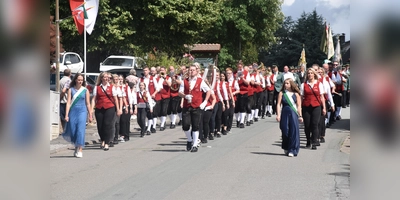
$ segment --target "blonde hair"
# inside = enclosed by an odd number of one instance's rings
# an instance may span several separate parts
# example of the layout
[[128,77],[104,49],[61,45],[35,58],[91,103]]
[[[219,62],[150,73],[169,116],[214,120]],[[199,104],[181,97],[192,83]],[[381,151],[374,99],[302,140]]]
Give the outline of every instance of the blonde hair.
[[281,88],[281,92],[284,92],[285,90],[285,82],[288,81],[289,81],[291,89],[293,92],[300,94],[300,91],[297,85],[293,80],[292,78],[288,78],[284,80],[282,90]]
[[105,75],[109,75],[108,74],[107,72],[101,72],[99,75],[99,76],[96,81],[96,86],[99,86],[101,84],[102,80]]
[[[317,80],[318,80],[318,75],[316,71],[312,68],[308,68],[306,71],[306,74],[308,74],[309,70],[310,71],[314,74],[314,79]],[[307,80],[308,80],[308,76],[307,76]]]

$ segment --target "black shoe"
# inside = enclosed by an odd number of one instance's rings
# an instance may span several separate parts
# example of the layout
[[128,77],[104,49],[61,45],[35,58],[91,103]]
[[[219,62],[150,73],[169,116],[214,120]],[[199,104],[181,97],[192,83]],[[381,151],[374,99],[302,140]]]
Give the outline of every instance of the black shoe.
[[187,142],[187,146],[186,147],[187,151],[190,151],[192,148],[192,142]]
[[181,119],[178,123],[179,126],[182,125],[182,121]]
[[141,131],[140,136],[140,137],[144,137],[145,133],[145,131]]
[[325,140],[322,136],[320,139],[320,143],[325,143]]
[[311,146],[311,142],[309,141],[307,141],[306,146],[306,148],[310,148]]
[[104,151],[108,151],[109,149],[109,147],[103,149]]
[[260,118],[265,119],[265,117],[263,116]]
[[126,142],[130,140],[130,138],[128,137],[124,137],[124,141]]
[[317,150],[317,149],[316,145],[312,145],[311,149],[313,150]]
[[208,142],[206,138],[203,138],[201,141],[201,143],[207,143]]
[[174,123],[173,125],[171,122],[170,129],[174,129],[176,127]]
[[257,122],[258,122],[258,118],[255,118],[254,121]]
[[320,146],[320,142],[319,141],[315,142],[314,146],[315,145],[316,146]]
[[151,133],[156,133],[156,129],[152,127],[151,130],[150,128]]
[[151,135],[151,133],[152,132],[148,131],[147,130],[146,135]]
[[341,120],[341,116],[339,114],[336,118],[336,120]]
[[109,145],[109,147],[114,147],[114,143],[112,142],[110,142]]
[[222,135],[227,135],[228,132],[225,130],[223,130],[222,133]]
[[191,150],[191,152],[197,152],[198,150],[198,148],[194,146],[193,146]]
[[253,120],[250,120],[250,124],[254,124]]
[[114,139],[113,144],[116,145],[119,143],[118,140],[119,139]]
[[241,123],[240,126],[240,128],[245,128],[244,123]]
[[214,138],[212,134],[209,134],[208,137],[209,140],[214,140]]
[[240,126],[240,121],[239,122],[238,120],[236,125],[238,129]]
[[269,117],[271,117],[271,113],[268,112],[267,115]]
[[343,107],[342,105],[342,108],[346,108],[345,104]]
[[165,127],[160,127],[160,131],[164,131],[165,129]]
[[222,137],[221,136],[221,134],[219,133],[215,133],[214,136],[218,138]]
[[250,126],[250,122],[248,120],[246,123],[246,126]]
[[326,123],[326,128],[331,128],[329,127],[331,126],[329,122],[327,125]]

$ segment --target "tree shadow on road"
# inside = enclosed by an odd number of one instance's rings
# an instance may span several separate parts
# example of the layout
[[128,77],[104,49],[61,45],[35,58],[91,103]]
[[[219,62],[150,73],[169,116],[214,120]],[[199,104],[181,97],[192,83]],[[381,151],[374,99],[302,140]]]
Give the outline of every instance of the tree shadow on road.
[[151,151],[158,152],[186,152],[186,150],[182,149],[167,149],[161,150],[163,149],[159,149],[157,150],[153,150]]
[[50,156],[50,158],[75,158],[75,156],[71,155],[66,156],[68,155],[64,156]]
[[251,152],[252,154],[263,155],[267,155],[282,156],[287,156],[283,153],[276,153],[262,152]]

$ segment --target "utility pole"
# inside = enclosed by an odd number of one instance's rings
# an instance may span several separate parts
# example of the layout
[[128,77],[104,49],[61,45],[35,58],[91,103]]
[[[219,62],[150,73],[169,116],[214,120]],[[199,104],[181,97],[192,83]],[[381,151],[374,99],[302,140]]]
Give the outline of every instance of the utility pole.
[[59,84],[60,78],[60,44],[59,27],[59,0],[56,0],[56,21],[55,19],[56,27],[56,92],[60,92],[60,82]]

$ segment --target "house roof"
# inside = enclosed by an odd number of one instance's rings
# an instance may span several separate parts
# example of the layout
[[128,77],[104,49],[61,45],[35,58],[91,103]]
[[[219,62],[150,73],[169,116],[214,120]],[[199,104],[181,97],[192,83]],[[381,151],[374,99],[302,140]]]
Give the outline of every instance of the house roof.
[[191,46],[185,45],[185,47],[190,48],[190,52],[194,52],[193,53],[197,52],[201,52],[203,53],[208,52],[212,52],[219,53],[222,45],[214,43],[212,44],[194,44]]

